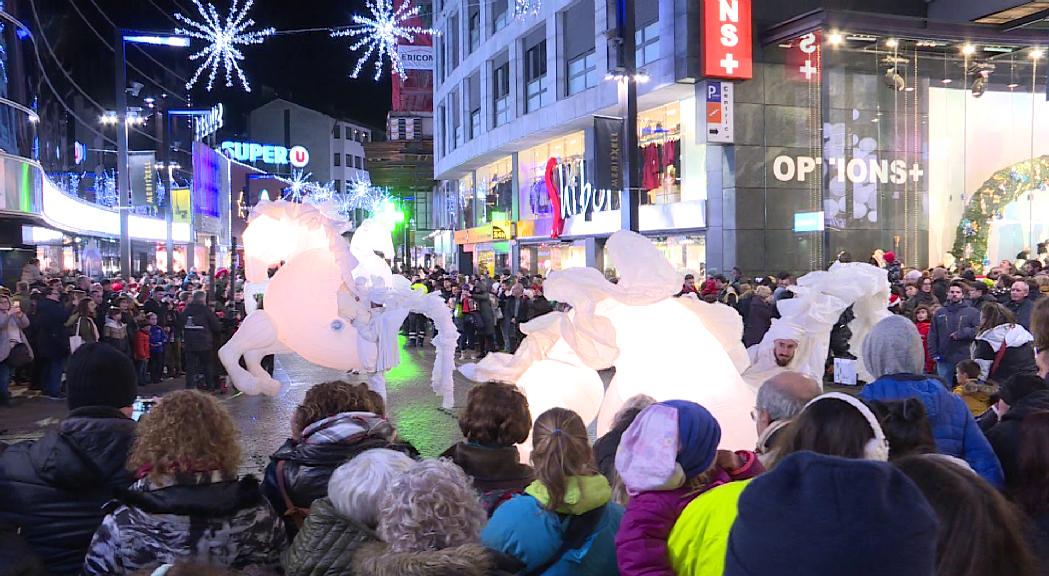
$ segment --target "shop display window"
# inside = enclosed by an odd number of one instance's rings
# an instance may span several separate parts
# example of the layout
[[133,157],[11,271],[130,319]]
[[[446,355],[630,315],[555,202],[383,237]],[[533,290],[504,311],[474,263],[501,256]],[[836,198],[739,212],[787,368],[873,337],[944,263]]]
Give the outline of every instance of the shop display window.
[[681,202],[681,110],[678,101],[669,104],[639,113],[638,120],[639,143],[641,164],[641,184],[643,189],[642,204],[665,204]]
[[971,43],[963,39],[928,38],[917,35],[868,34],[861,30],[818,30],[762,48],[760,71],[752,81],[736,84],[735,194],[738,202],[736,229],[759,231],[764,241],[739,245],[737,258],[770,269],[803,270],[824,268],[842,249],[850,252],[855,260],[866,261],[875,250],[894,251],[904,265],[922,267],[966,261],[985,269],[1004,260],[1017,260],[1044,251],[1049,235],[1049,141],[1039,136],[1049,133],[1049,105],[1045,93],[1047,62],[1042,47],[1006,43]]
[[482,167],[476,171],[476,179],[474,192],[475,202],[473,226],[480,226],[498,220],[509,220],[512,213],[512,159],[508,156]]
[[552,215],[552,207],[545,184],[545,172],[549,158],[557,158],[562,165],[571,166],[584,157],[585,145],[584,133],[580,131],[544,143],[520,152],[518,156],[520,175],[520,220]]

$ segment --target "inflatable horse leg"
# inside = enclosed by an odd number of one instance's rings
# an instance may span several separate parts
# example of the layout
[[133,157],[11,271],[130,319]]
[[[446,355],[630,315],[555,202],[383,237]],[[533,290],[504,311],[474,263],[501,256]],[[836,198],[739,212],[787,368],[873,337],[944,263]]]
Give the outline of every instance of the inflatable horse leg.
[[274,347],[264,350],[247,350],[244,354],[244,361],[249,373],[254,377],[260,391],[264,394],[271,396],[281,396],[288,390],[288,385],[280,382],[272,377],[261,365],[261,361],[265,355],[290,352],[290,350],[278,343]]
[[261,393],[276,394],[281,386],[267,374],[265,378],[260,378],[241,367],[239,361],[248,352],[264,351],[274,348],[277,344],[277,329],[272,320],[265,310],[258,310],[247,316],[233,336],[219,351],[218,355],[232,382],[237,389],[248,395],[255,395]]

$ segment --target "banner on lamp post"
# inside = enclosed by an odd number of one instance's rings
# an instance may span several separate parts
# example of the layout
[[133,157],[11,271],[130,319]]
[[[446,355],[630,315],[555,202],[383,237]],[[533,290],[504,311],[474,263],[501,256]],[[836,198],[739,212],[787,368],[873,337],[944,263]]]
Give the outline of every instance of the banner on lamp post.
[[156,174],[156,167],[155,152],[149,151],[147,152],[129,152],[128,159],[128,166],[132,198],[132,205],[136,207],[157,205]]
[[595,189],[618,191],[623,188],[623,154],[624,122],[622,118],[612,117],[594,116],[594,136],[595,146],[592,183]]
[[176,223],[190,223],[191,211],[191,205],[190,188],[184,187],[179,187],[171,189],[172,215],[172,221]]

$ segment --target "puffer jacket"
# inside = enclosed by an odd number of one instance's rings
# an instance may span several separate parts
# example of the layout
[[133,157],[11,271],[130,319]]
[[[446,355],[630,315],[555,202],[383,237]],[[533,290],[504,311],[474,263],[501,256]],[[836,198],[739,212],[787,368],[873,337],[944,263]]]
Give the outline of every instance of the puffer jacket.
[[738,499],[751,480],[741,480],[714,488],[695,498],[682,512],[671,531],[667,544],[669,560],[675,574],[694,576],[719,576],[723,575],[729,534],[738,512]]
[[355,556],[353,571],[339,574],[355,574],[361,576],[507,576],[518,573],[521,564],[517,560],[477,544],[469,544],[438,550],[430,550],[418,552],[390,552],[386,544],[380,542],[363,545]]
[[40,440],[17,443],[0,453],[0,523],[16,526],[32,549],[45,563],[49,572],[56,575],[78,573],[93,535],[104,517],[103,506],[114,497],[116,490],[128,487],[132,479],[125,465],[135,434],[135,423],[117,410],[109,407],[82,407],[72,411],[56,430],[48,430]]
[[472,478],[474,488],[480,493],[482,504],[489,516],[502,503],[516,494],[521,493],[534,481],[534,470],[529,466],[521,463],[519,452],[516,446],[502,447],[489,447],[466,442],[459,442],[443,453],[440,457],[448,458],[457,465]]
[[935,439],[938,452],[963,459],[982,477],[996,487],[1003,487],[1002,468],[986,437],[982,434],[965,402],[959,397],[948,391],[938,379],[921,375],[905,374],[885,375],[867,385],[859,395],[863,399],[869,401],[892,401],[918,397],[925,406]]
[[[1034,339],[1030,332],[1019,324],[1003,324],[979,334],[973,344],[972,357],[981,367],[980,378],[1002,384],[1011,377],[1018,374],[1037,374],[1033,344]],[[1003,344],[1006,349],[997,367],[991,372],[997,354]]]
[[615,539],[617,559],[620,574],[634,576],[655,576],[672,573],[667,546],[669,535],[684,508],[695,498],[711,489],[735,480],[749,479],[765,470],[754,452],[741,451],[737,453],[744,463],[739,469],[729,471],[719,467],[711,471],[705,484],[688,483],[674,490],[645,491],[631,497]]
[[155,482],[147,478],[137,481],[127,490],[122,491],[106,509],[108,513],[95,534],[84,562],[83,572],[86,576],[127,574],[159,564],[170,563],[202,551],[207,551],[207,560],[212,566],[239,569],[248,567],[277,568],[285,537],[282,522],[260,492],[257,480],[249,476],[239,480],[227,480],[217,473],[196,474]]
[[[283,461],[284,480],[288,496],[296,507],[309,508],[313,501],[327,495],[329,481],[334,470],[364,451],[375,448],[385,448],[400,451],[415,459],[418,454],[411,445],[395,441],[395,430],[386,420],[372,414],[367,414],[370,428],[358,435],[339,441],[331,441],[321,435],[316,435],[317,441],[309,441],[315,435],[307,434],[301,442],[289,439],[270,457],[270,462],[265,471],[263,486],[263,492],[278,514],[283,516],[288,508],[281,493],[277,476],[278,464]],[[297,529],[292,522],[287,522],[289,538],[293,538]]]
[[374,530],[339,515],[327,497],[315,500],[303,527],[295,538],[290,547],[281,554],[281,562],[286,576],[324,576],[336,574],[352,574],[354,556],[364,544],[380,541]]
[[611,489],[603,475],[571,477],[568,482],[564,505],[556,511],[547,510],[546,504],[549,500],[545,486],[537,481],[528,487],[525,494],[516,496],[498,507],[482,532],[481,539],[485,546],[513,557],[525,564],[524,573],[529,573],[543,566],[559,551],[572,516],[581,515],[604,506],[604,512],[589,536],[580,547],[568,551],[542,574],[549,576],[614,576],[618,574],[614,539],[620,525],[624,510],[620,505],[610,502]]
[[987,433],[987,438],[1001,462],[1007,486],[1011,482],[1016,481],[1019,467],[1019,439],[1021,423],[1026,416],[1034,412],[1049,410],[1049,390],[1040,390],[1026,395],[1014,404]]

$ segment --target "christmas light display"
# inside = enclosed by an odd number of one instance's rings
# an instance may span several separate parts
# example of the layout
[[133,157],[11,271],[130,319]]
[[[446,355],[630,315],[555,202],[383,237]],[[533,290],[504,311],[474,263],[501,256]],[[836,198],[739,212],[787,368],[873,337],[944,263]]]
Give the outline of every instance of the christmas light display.
[[195,73],[186,85],[186,89],[191,89],[206,69],[210,70],[206,88],[210,92],[220,65],[224,68],[227,88],[233,86],[232,76],[235,71],[245,91],[250,92],[250,86],[245,75],[238,62],[245,59],[238,46],[257,44],[261,44],[267,36],[274,34],[274,28],[268,28],[252,31],[247,30],[255,24],[254,20],[247,18],[247,13],[255,0],[247,0],[243,7],[238,7],[240,0],[233,0],[228,14],[224,22],[214,5],[208,4],[206,9],[199,0],[193,0],[202,18],[200,23],[178,13],[174,14],[175,18],[189,27],[175,29],[175,34],[203,40],[209,44],[189,57],[191,61],[203,59]]
[[350,75],[351,78],[357,78],[364,65],[375,55],[375,69],[374,80],[378,80],[382,74],[384,58],[389,58],[391,71],[405,79],[406,75],[397,48],[399,41],[403,40],[408,44],[413,42],[416,34],[435,36],[441,34],[435,29],[408,25],[409,21],[418,15],[420,7],[412,5],[408,0],[402,0],[400,5],[395,9],[393,5],[394,0],[369,0],[366,5],[371,13],[370,17],[354,15],[352,20],[356,26],[332,32],[332,37],[348,36],[358,40],[349,48],[353,51],[364,50]]
[[289,201],[300,202],[302,201],[309,185],[313,173],[308,173],[303,170],[292,170],[292,174],[285,194],[284,199]]
[[1007,205],[1013,202],[1027,192],[1044,187],[1049,186],[1049,155],[1023,161],[997,171],[970,197],[958,226],[951,254],[957,259],[971,262],[978,270],[982,270],[988,255],[988,244],[992,220],[1001,217]]

